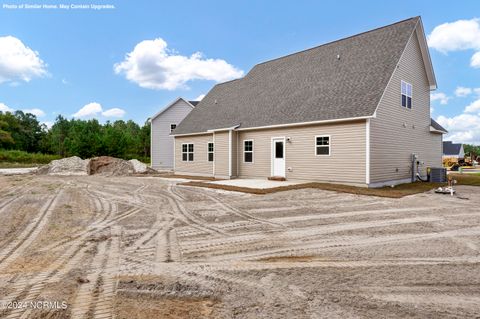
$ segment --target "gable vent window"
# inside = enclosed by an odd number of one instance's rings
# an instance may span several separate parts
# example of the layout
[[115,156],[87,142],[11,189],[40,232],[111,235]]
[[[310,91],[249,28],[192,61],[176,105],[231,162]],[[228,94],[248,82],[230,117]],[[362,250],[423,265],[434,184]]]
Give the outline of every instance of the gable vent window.
[[213,162],[214,160],[214,143],[210,142],[208,144],[208,160],[209,162]]
[[316,143],[316,150],[315,152],[317,156],[329,156],[330,154],[330,136],[317,136],[315,137]]
[[412,108],[412,86],[411,84],[404,81],[401,81],[401,100],[402,106],[407,108],[410,109]]
[[244,162],[247,163],[253,163],[253,140],[245,140],[244,143]]
[[194,159],[194,144],[182,144],[182,161],[189,162],[193,161]]
[[170,124],[170,132],[174,132],[172,131],[176,129],[176,124]]

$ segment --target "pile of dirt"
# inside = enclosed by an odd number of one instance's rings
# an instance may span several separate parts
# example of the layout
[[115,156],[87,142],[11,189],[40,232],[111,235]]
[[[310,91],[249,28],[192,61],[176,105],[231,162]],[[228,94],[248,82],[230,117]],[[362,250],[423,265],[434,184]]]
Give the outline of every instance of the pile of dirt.
[[118,176],[129,175],[135,172],[132,164],[128,161],[117,158],[106,156],[99,156],[91,159],[88,167],[88,175],[100,174],[110,176]]
[[129,161],[117,158],[106,156],[95,157],[95,158],[83,160],[78,156],[71,157],[53,161],[48,164],[41,167],[37,170],[37,174],[50,175],[90,175],[99,174],[109,176],[124,176],[136,173],[141,174],[154,173],[155,171],[147,166],[147,165],[135,159]]
[[128,161],[132,164],[135,173],[145,173],[149,172],[149,169],[146,164],[145,164],[141,162],[136,159],[132,159]]
[[50,175],[87,175],[88,171],[87,169],[90,161],[89,159],[83,160],[80,157],[74,156],[70,157],[57,160],[53,160],[48,164],[41,167],[37,170],[37,174]]

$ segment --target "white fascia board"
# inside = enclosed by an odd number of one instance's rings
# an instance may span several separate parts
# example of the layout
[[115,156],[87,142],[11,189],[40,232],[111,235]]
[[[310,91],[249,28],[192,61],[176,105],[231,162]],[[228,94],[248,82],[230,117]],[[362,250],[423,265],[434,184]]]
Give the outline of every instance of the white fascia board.
[[448,132],[436,129],[432,126],[430,126],[430,132],[435,133],[443,134],[447,134]]
[[207,130],[207,133],[217,132],[224,131],[229,131],[237,129],[240,125],[237,125],[233,126],[224,128],[214,129]]

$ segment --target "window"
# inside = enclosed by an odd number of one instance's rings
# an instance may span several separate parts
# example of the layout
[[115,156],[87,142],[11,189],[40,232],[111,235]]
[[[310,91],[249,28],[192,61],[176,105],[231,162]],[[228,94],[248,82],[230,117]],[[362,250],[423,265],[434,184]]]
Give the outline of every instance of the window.
[[175,124],[170,124],[170,133],[174,130],[175,130],[177,125]]
[[253,163],[253,140],[245,140],[244,143],[244,162],[247,163]]
[[410,109],[412,108],[412,85],[404,81],[401,81],[401,100],[402,106],[407,108]]
[[316,146],[315,144],[316,149],[315,151],[317,156],[326,156],[330,155],[330,136],[317,136],[315,137],[316,141]]
[[283,153],[284,146],[283,141],[276,141],[275,144],[275,158],[283,159],[284,158]]
[[213,162],[214,160],[214,144],[213,142],[209,142],[208,145],[207,150],[207,154],[208,160],[209,162]]
[[182,161],[193,161],[194,159],[194,144],[182,144]]

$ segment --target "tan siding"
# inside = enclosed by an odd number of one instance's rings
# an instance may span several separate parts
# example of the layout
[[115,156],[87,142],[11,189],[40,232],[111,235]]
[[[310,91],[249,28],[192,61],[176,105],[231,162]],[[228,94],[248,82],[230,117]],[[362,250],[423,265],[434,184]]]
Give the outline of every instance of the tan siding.
[[[208,162],[208,158],[207,153],[208,142],[213,142],[213,137],[212,134],[200,135],[189,136],[175,137],[175,173],[186,173],[200,175],[211,176],[213,173],[213,162]],[[182,161],[182,143],[194,143],[194,162],[186,162]]]
[[[286,144],[286,167],[292,170],[286,172],[287,179],[308,180],[360,184],[365,184],[365,175],[366,125],[365,121],[307,126],[300,127],[282,128],[239,132],[238,159],[239,176],[244,177],[269,177],[271,173],[271,137],[291,137],[291,142]],[[331,156],[315,156],[315,139],[316,135],[331,135]],[[254,139],[254,163],[243,163],[243,140]]]
[[229,170],[228,162],[229,156],[229,151],[228,139],[229,135],[228,131],[224,131],[220,132],[215,132],[215,176],[224,177],[228,176]]
[[[426,73],[424,67],[416,34],[414,34],[407,46],[397,69],[393,75],[376,112],[376,118],[371,120],[371,182],[378,182],[411,178],[410,157],[412,153],[418,154],[419,160],[426,163],[422,168],[424,175],[426,166],[441,167],[441,135],[430,133],[430,93]],[[412,99],[413,108],[409,110],[401,106],[401,80],[411,83],[413,88]]]

